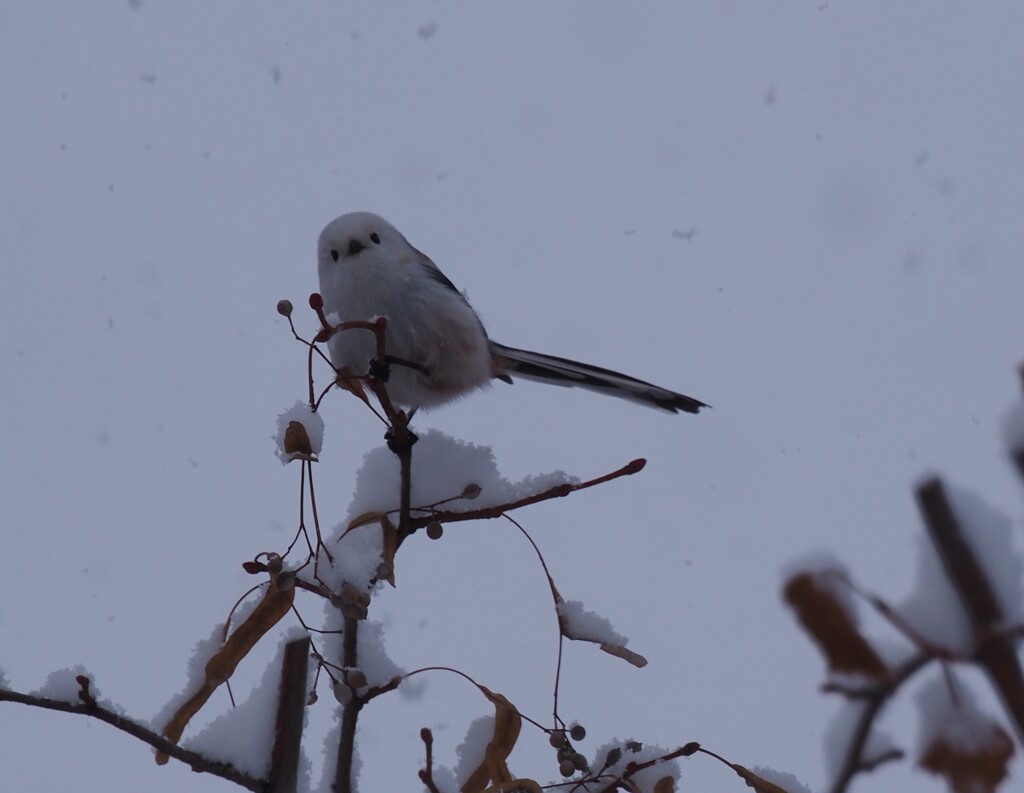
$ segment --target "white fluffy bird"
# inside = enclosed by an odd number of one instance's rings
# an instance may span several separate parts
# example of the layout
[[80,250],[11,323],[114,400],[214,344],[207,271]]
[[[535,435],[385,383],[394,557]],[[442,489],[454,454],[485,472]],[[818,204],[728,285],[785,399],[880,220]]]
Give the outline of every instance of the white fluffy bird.
[[[583,363],[505,346],[489,339],[481,321],[468,302],[431,259],[412,246],[400,232],[384,219],[372,213],[358,212],[341,215],[326,226],[320,236],[318,246],[320,292],[328,318],[334,313],[342,322],[387,317],[386,352],[392,360],[387,388],[393,403],[406,408],[432,408],[483,387],[494,378],[509,382],[516,377],[564,386],[576,386],[669,411],[695,413],[707,405],[692,398],[619,373]],[[373,333],[361,330],[348,330],[334,334],[328,342],[333,365],[345,375],[365,375],[376,348]]]

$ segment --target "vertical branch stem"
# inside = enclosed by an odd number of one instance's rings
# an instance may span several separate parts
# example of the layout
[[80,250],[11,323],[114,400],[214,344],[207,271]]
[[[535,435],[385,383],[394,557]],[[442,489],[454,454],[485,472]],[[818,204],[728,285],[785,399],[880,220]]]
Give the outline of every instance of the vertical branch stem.
[[999,630],[1005,619],[1004,611],[988,574],[977,558],[955,513],[941,481],[935,478],[922,483],[917,489],[918,502],[931,538],[947,573],[971,622],[975,640],[974,659],[985,671],[1000,697],[1020,740],[1024,743],[1024,671],[1014,643]]
[[297,789],[297,779],[303,723],[303,712],[305,704],[310,640],[308,636],[288,644],[284,651],[281,682],[276,721],[276,731],[268,784],[268,793],[294,793]]
[[[335,793],[351,793],[355,789],[353,775],[354,750],[358,716],[364,702],[354,690],[351,699],[343,707],[337,763],[334,782],[331,789]],[[342,665],[347,669],[357,666],[358,628],[359,621],[354,618],[345,617],[343,631],[343,654]]]

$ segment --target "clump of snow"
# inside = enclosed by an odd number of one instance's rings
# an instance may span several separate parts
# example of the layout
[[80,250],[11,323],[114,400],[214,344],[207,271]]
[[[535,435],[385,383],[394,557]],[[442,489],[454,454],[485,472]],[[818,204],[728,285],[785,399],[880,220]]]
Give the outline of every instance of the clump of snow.
[[811,789],[798,780],[793,774],[787,772],[783,772],[768,768],[755,766],[748,769],[754,774],[768,782],[778,786],[788,793],[811,793]]
[[266,778],[269,769],[274,739],[284,649],[285,645],[306,635],[305,630],[297,626],[284,632],[273,660],[268,664],[260,681],[252,690],[248,698],[216,718],[199,733],[183,742],[184,747],[216,760],[229,763],[239,770],[259,778]]
[[312,410],[309,404],[300,400],[291,407],[277,416],[277,430],[274,436],[276,454],[284,465],[295,459],[308,459],[308,454],[292,449],[287,451],[285,440],[289,425],[293,422],[301,424],[304,428],[309,441],[309,450],[314,458],[318,457],[322,450],[324,431],[324,423],[320,414]]
[[183,704],[199,691],[205,683],[205,667],[210,658],[220,649],[223,643],[224,625],[219,623],[212,630],[208,638],[199,640],[195,645],[187,666],[185,686],[164,705],[150,721],[148,727],[159,734]]
[[487,747],[493,736],[496,717],[492,714],[477,718],[469,724],[465,736],[456,749],[457,762],[453,772],[456,783],[456,789],[461,789],[476,769],[484,760]]
[[458,793],[460,786],[456,779],[455,773],[449,767],[435,765],[432,774],[432,778],[435,786],[442,793]]
[[[323,742],[323,748],[320,754],[322,758],[320,782],[315,789],[318,793],[332,793],[332,787],[337,768],[337,757],[341,726],[340,722],[341,708],[333,708],[334,722],[325,735]],[[355,745],[354,769],[358,769],[361,765],[358,752],[358,740]],[[356,788],[358,791],[358,773],[352,774],[356,779]]]
[[30,693],[34,696],[76,704],[83,704],[78,695],[81,690],[81,686],[76,679],[79,675],[90,679],[89,693],[96,699],[100,699],[91,674],[80,664],[75,666],[57,670],[49,674],[43,686]]
[[[30,692],[32,696],[60,701],[78,705],[84,704],[79,695],[82,688],[77,679],[79,675],[88,679],[88,694],[100,707],[123,716],[127,714],[120,705],[102,697],[92,675],[81,664],[51,672],[43,685],[37,690]],[[0,677],[0,688],[4,688],[7,684],[6,679]]]
[[[334,718],[334,723],[328,730],[323,742],[321,773],[319,785],[314,789],[319,793],[333,793],[334,789],[333,784],[337,768],[338,752],[341,729],[341,708],[333,708]],[[359,776],[363,763],[359,751],[359,742],[358,737],[353,748],[352,769],[353,790],[359,791]]]
[[[1014,545],[1011,519],[986,505],[980,498],[965,489],[947,485],[945,489],[955,516],[963,531],[963,535],[990,583],[1004,614],[1006,623],[1019,623],[1024,617],[1024,560]],[[974,646],[973,628],[953,584],[929,538],[922,537],[919,544],[919,559],[917,581],[914,591],[901,608],[901,613],[914,628],[930,641],[960,654],[971,654]]]
[[[514,484],[500,475],[491,448],[457,440],[437,430],[429,430],[422,435],[412,450],[411,499],[413,507],[422,507],[451,498],[441,508],[447,510],[476,509],[494,506],[566,483],[579,482],[562,471],[530,476]],[[349,511],[348,520],[367,512],[384,512],[397,509],[399,501],[400,469],[397,456],[384,446],[367,452],[356,480],[355,493]],[[472,500],[459,498],[469,484],[480,487],[480,495]]]
[[[358,668],[366,677],[366,685],[371,687],[383,685],[394,678],[405,674],[405,670],[398,666],[387,654],[385,647],[385,636],[384,627],[381,623],[370,620],[358,621],[357,650]],[[342,658],[342,635],[343,619],[337,609],[328,606],[326,631],[340,631],[326,634],[323,639],[322,654],[328,658]]]
[[405,670],[398,666],[388,655],[385,648],[385,633],[383,624],[375,621],[364,620],[359,623],[358,638],[358,654],[359,668],[366,676],[368,686],[380,686],[394,678],[404,674]]
[[[616,739],[598,746],[589,767],[595,771],[603,767],[611,751],[618,750],[621,754],[616,762],[609,765],[605,772],[611,775],[620,775],[625,772],[627,765],[632,762],[643,763],[668,754],[671,750],[652,744],[645,744],[631,739],[627,740]],[[680,768],[677,758],[659,763],[635,773],[630,779],[636,790],[642,793],[653,793],[656,783],[661,779],[669,775],[676,783],[673,789],[677,789],[680,776]],[[564,779],[558,782],[564,786]]]
[[[491,448],[457,440],[437,430],[429,430],[422,435],[412,450],[411,501],[415,515],[422,515],[430,505],[445,501],[437,508],[446,511],[462,511],[486,508],[517,500],[562,484],[579,482],[562,471],[527,477],[518,482],[511,482],[500,475]],[[356,476],[355,492],[345,519],[325,541],[336,559],[333,569],[328,570],[321,564],[321,577],[336,591],[343,581],[367,591],[383,557],[382,531],[378,519],[349,530],[353,520],[365,515],[390,513],[392,523],[398,524],[397,510],[400,502],[400,466],[397,456],[385,446],[368,451]]]
[[993,736],[998,728],[993,719],[978,708],[975,697],[968,686],[955,684],[955,701],[945,677],[934,677],[921,686],[916,695],[916,700],[919,716],[917,755],[922,756],[933,743],[940,740],[969,753],[985,748],[993,743]]
[[898,611],[906,622],[921,636],[931,643],[958,654],[967,654],[972,651],[974,639],[969,619],[955,590],[947,577],[945,569],[930,539],[922,535],[917,538],[917,553],[916,578],[912,591],[899,607]]
[[1020,401],[1013,404],[1002,422],[1002,430],[1004,439],[1010,451],[1024,450],[1024,401]]
[[947,486],[946,490],[954,512],[963,528],[965,537],[992,585],[1007,622],[1018,623],[1024,620],[1024,562],[1019,551],[1014,548],[1012,521],[1009,517],[990,507],[979,497],[964,488]]
[[[824,733],[824,744],[826,767],[830,777],[835,778],[842,769],[848,757],[853,737],[867,705],[861,701],[848,700],[844,702]],[[875,727],[871,730],[861,755],[867,763],[896,748],[888,734]]]
[[[370,582],[377,576],[378,568],[383,559],[383,535],[380,521],[374,520],[366,524],[358,526],[342,534],[349,521],[338,526],[334,536],[325,540],[334,559],[333,566],[327,566],[325,555],[321,554],[320,577],[335,591],[340,591],[341,583],[345,582],[355,587],[362,592],[369,592],[372,588]],[[311,580],[313,570],[308,567],[300,574]]]
[[570,638],[602,644],[626,646],[628,639],[615,631],[607,618],[586,609],[581,601],[569,600],[559,602],[556,607],[562,625]]

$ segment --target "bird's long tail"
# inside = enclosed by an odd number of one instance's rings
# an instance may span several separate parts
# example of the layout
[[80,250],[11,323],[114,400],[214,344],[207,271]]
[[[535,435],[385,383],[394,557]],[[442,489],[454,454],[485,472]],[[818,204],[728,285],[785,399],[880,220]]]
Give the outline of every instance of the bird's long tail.
[[494,360],[496,376],[507,380],[509,375],[557,385],[582,388],[673,412],[697,413],[708,405],[698,400],[614,371],[566,359],[505,346],[492,341],[490,345]]

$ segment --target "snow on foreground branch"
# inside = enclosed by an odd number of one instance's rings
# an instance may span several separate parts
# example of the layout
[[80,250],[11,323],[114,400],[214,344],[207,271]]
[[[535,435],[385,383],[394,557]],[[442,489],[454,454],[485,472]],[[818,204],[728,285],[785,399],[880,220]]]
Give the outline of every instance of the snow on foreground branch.
[[[797,561],[786,574],[783,594],[805,631],[823,654],[829,673],[823,689],[847,699],[827,735],[832,793],[844,793],[856,777],[903,758],[906,752],[877,726],[887,704],[919,673],[938,668],[918,692],[919,734],[914,755],[919,768],[943,778],[954,793],[995,793],[1009,781],[1009,764],[1018,747],[1024,746],[1024,672],[1019,649],[1024,637],[1024,560],[1013,530],[1013,521],[964,488],[950,487],[933,475],[917,485],[916,498],[931,543],[921,543],[915,589],[899,607],[857,585],[843,563],[823,553]],[[1013,406],[1002,426],[1007,453],[1024,480],[1024,399]],[[907,640],[905,646],[894,649],[867,635],[860,626],[858,600],[866,602]],[[957,670],[966,666],[982,670],[1004,708],[1003,719],[987,713],[975,702],[974,694]]]

